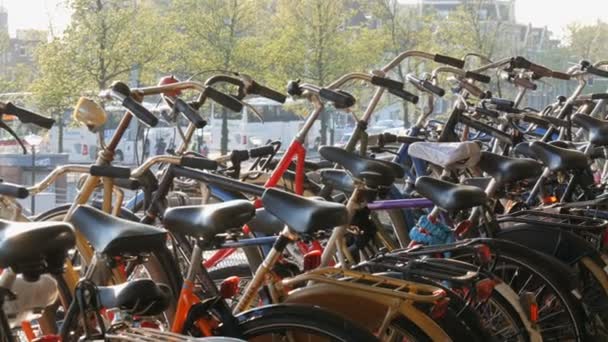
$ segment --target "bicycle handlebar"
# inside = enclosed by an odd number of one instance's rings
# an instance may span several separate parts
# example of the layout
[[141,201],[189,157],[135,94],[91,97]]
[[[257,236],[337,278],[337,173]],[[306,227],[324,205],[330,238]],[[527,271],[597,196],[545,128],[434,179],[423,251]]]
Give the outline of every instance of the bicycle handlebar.
[[218,164],[216,161],[204,158],[191,156],[182,156],[179,163],[180,166],[188,167],[197,169],[202,170],[215,170],[218,168]]
[[386,88],[390,90],[391,89],[399,90],[403,89],[404,85],[403,83],[392,79],[378,76],[374,75],[375,76],[371,76],[370,83],[374,85],[380,86]]
[[449,56],[437,54],[435,54],[433,58],[434,61],[438,63],[454,66],[455,67],[461,69],[465,66],[465,61],[461,59],[454,58]]
[[585,68],[586,72],[599,77],[608,78],[608,71],[604,70],[603,70],[592,65],[589,66]]
[[256,94],[280,103],[285,103],[286,99],[285,95],[279,92],[264,86],[252,80],[250,85],[247,90],[251,93]]
[[0,195],[16,198],[23,199],[28,197],[29,193],[28,189],[22,186],[16,184],[3,182],[0,181]]
[[93,176],[115,178],[120,178],[127,179],[131,177],[131,171],[128,167],[123,167],[103,165],[91,165],[89,169],[89,173]]
[[440,97],[444,96],[445,94],[445,90],[440,87],[433,84],[430,81],[426,80],[422,80],[411,74],[407,74],[409,75],[406,75],[406,79],[415,86],[421,90],[425,90],[426,91],[434,94]]
[[511,65],[515,68],[527,69],[542,77],[553,77],[553,71],[546,67],[532,62],[528,60],[521,56],[517,56],[512,60]]
[[483,83],[490,83],[492,77],[482,74],[471,71],[466,71],[464,77],[467,78]]
[[396,89],[390,88],[389,87],[388,92],[404,100],[414,104],[417,104],[419,100],[419,97],[403,89]]
[[100,96],[108,98],[112,98],[121,101],[123,107],[127,109],[143,123],[149,127],[155,127],[158,123],[158,118],[151,113],[131,96],[131,91],[125,83],[120,82],[116,82],[111,85],[110,89],[103,91]]
[[346,92],[339,90],[334,90],[326,88],[321,88],[318,92],[319,96],[329,101],[333,102],[336,108],[341,109],[352,107],[356,103],[356,99],[350,94]]
[[0,105],[0,111],[4,114],[8,114],[16,116],[22,123],[30,123],[34,124],[43,128],[50,129],[55,122],[55,120],[35,113],[23,108],[19,107],[9,102]]
[[223,93],[211,87],[206,87],[204,91],[203,90],[203,95],[213,100],[219,104],[235,112],[239,112],[243,109],[243,104],[233,97],[229,95]]
[[175,110],[181,113],[197,128],[203,128],[208,124],[201,116],[198,111],[190,106],[190,105],[180,98],[173,98],[174,106]]

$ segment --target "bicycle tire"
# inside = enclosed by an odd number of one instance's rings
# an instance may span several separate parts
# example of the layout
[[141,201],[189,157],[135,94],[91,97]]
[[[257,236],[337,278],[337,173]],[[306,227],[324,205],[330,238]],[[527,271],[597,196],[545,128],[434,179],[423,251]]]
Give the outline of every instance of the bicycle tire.
[[[540,294],[546,288],[552,291],[555,299],[560,301],[549,304],[559,304],[563,309],[568,320],[567,324],[572,329],[571,338],[582,342],[587,336],[585,325],[585,315],[580,301],[574,294],[575,290],[563,283],[563,275],[558,275],[562,268],[558,261],[546,255],[531,250],[523,246],[509,241],[493,239],[479,239],[481,243],[489,244],[495,269],[498,264],[503,265],[502,274],[493,269],[491,271],[519,294],[521,289],[514,288],[514,277],[510,281],[506,279],[506,267],[517,267],[519,274],[524,275],[524,271],[531,274],[530,278],[535,275],[543,284]],[[468,252],[460,253],[454,251],[452,258],[469,262],[476,264],[476,257]],[[546,335],[548,330],[543,335],[543,327],[541,323],[544,317],[552,317],[550,314],[543,317],[539,315],[538,323],[544,340],[550,341],[555,340]],[[524,283],[524,288],[528,285],[529,281]]]
[[[236,316],[239,323],[240,333],[249,341],[258,341],[258,338],[266,334],[273,333],[284,334],[287,329],[296,329],[317,334],[326,338],[327,341],[342,341],[347,342],[358,341],[362,342],[379,340],[372,333],[347,320],[342,317],[313,306],[291,305],[283,305],[279,304],[258,308],[244,312]],[[317,338],[310,341],[326,341]]]

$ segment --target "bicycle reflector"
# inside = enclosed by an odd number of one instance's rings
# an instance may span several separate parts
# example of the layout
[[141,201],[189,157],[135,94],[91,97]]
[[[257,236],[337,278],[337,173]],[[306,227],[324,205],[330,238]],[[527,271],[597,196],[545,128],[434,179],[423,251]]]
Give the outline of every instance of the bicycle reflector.
[[304,271],[308,271],[317,268],[321,263],[321,258],[322,252],[319,250],[312,250],[304,255],[303,263]]
[[449,297],[444,297],[438,300],[437,300],[430,312],[430,317],[435,320],[443,318],[446,314],[449,306],[449,301],[450,301]]
[[461,236],[467,233],[468,231],[473,225],[472,221],[471,221],[467,219],[458,223],[456,227],[455,228],[455,233],[459,236]]
[[558,202],[558,198],[557,197],[553,195],[551,195],[543,197],[542,202],[543,200],[543,204],[547,205],[556,203]]
[[485,265],[490,263],[492,260],[491,250],[490,250],[489,246],[488,246],[484,244],[481,244],[474,247],[477,253],[477,257],[481,263]]
[[493,279],[488,278],[480,281],[476,283],[475,287],[476,289],[476,297],[478,302],[483,302],[487,301],[490,297],[497,283],[497,281]]
[[[158,83],[159,86],[173,84],[173,83],[177,83],[180,81],[172,75],[169,76],[165,76],[160,79]],[[181,90],[177,89],[177,90],[168,91],[163,93],[165,95],[171,97],[176,97],[180,95],[181,95]]]
[[524,292],[520,297],[520,302],[521,306],[526,312],[531,323],[536,323],[538,320],[538,304],[536,301],[536,295],[532,292]]
[[240,281],[240,278],[237,276],[233,276],[226,278],[220,285],[219,292],[221,297],[225,299],[231,298],[235,297],[238,293]]

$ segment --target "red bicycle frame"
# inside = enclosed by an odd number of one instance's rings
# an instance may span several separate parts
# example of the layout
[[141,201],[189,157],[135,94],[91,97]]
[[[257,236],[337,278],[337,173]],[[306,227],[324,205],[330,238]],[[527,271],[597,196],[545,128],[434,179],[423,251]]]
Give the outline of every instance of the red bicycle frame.
[[[303,144],[305,138],[323,109],[320,105],[309,115],[303,126],[291,142],[288,148],[264,185],[264,187],[268,188],[276,186],[284,174],[288,169],[292,161],[296,158],[295,187],[295,193],[301,195],[304,190],[304,180],[306,149]],[[203,262],[203,266],[207,268],[211,268],[215,266],[232,254],[234,253],[235,249],[223,249],[217,251],[209,258]],[[305,245],[299,245],[300,249],[308,252],[312,250],[321,250],[321,245],[315,241],[310,248]],[[256,198],[255,203],[256,208],[262,207],[261,201]],[[244,231],[246,233],[250,232],[248,228],[245,224]]]

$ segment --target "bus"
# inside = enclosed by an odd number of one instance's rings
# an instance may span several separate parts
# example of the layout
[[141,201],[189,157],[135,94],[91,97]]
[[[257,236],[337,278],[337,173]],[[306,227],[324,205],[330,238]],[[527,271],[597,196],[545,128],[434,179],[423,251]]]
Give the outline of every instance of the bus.
[[[244,106],[242,111],[237,113],[228,111],[228,150],[253,148],[265,144],[269,141],[282,141],[281,149],[285,149],[303,125],[304,119],[296,114],[293,107],[299,105],[290,99],[284,104],[260,97],[253,97],[243,101],[255,109],[263,117],[263,123],[248,106]],[[222,110],[212,103],[211,108],[209,131],[211,140],[207,142],[211,151],[219,151],[221,147]],[[306,140],[305,145],[308,149],[312,149],[318,141],[320,125],[317,119]]]

